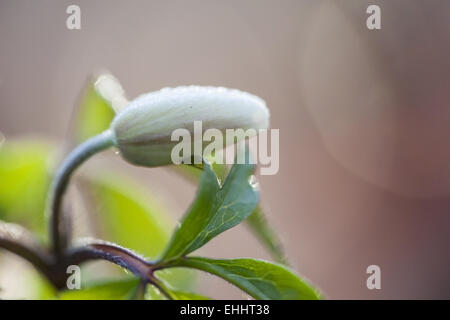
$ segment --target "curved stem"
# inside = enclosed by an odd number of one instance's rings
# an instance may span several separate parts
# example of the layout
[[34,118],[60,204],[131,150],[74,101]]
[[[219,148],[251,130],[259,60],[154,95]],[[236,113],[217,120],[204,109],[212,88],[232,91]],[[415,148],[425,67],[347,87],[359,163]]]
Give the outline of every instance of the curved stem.
[[50,215],[50,228],[53,250],[56,255],[60,256],[67,245],[68,239],[65,238],[66,234],[61,216],[61,207],[64,193],[65,193],[70,178],[72,174],[79,165],[94,154],[99,152],[113,145],[114,141],[113,134],[110,129],[100,134],[89,139],[74,149],[63,162],[56,173],[51,186],[48,201],[48,212]]
[[0,247],[13,253],[21,257],[30,263],[39,271],[46,276],[46,278],[58,288],[61,287],[64,280],[57,271],[55,266],[55,262],[52,256],[40,246],[32,235],[24,228],[18,225],[10,223],[0,223]]
[[149,261],[128,249],[127,249],[115,244],[99,240],[83,240],[84,243],[78,247],[71,249],[66,252],[65,265],[75,264],[79,264],[96,259],[100,259],[108,261],[118,265],[130,271],[141,279],[142,294],[145,294],[145,287],[147,283],[150,283],[156,287],[167,299],[172,300],[173,298],[170,293],[170,290],[166,287],[164,283],[154,276],[154,263]]
[[144,280],[150,281],[152,272],[153,263],[135,253],[116,244],[98,240],[88,240],[81,246],[71,249],[66,252],[65,261],[67,265],[74,264],[81,264],[81,263],[97,259],[103,259],[118,265],[130,271]]
[[168,299],[169,300],[173,300],[175,299],[171,296],[170,291],[165,285],[164,283],[155,277],[151,277],[153,278],[149,281]]

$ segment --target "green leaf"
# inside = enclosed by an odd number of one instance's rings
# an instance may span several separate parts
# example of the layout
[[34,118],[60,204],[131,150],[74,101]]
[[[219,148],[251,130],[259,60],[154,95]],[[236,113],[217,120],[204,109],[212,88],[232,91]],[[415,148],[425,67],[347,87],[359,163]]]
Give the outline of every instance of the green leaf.
[[43,141],[33,140],[9,140],[0,147],[0,219],[21,224],[43,236],[45,232],[46,228],[44,213],[46,195],[50,182],[50,178],[48,173],[50,156],[52,150],[51,145]]
[[26,278],[28,285],[27,289],[28,289],[31,295],[30,299],[35,300],[49,300],[53,299],[57,294],[57,290],[48,280],[46,277],[33,268],[29,268],[31,269],[22,276]]
[[[85,177],[82,181],[82,191],[89,201],[90,208],[95,214],[100,231],[99,237],[107,241],[114,242],[131,249],[152,259],[159,256],[169,241],[170,233],[175,223],[171,220],[167,209],[162,206],[146,187],[130,178],[117,173],[113,175],[99,172]],[[189,289],[195,278],[192,271],[188,272],[180,270],[168,270],[162,277],[174,287],[182,289]]]
[[222,187],[221,187],[215,174],[212,170],[209,164],[205,163],[204,170],[200,179],[200,186],[195,200],[187,214],[184,217],[180,227],[175,232],[162,260],[166,260],[179,257],[187,254],[201,247],[217,235],[233,227],[248,217],[259,201],[259,193],[249,180],[255,166],[247,164],[235,164],[226,178]]
[[79,107],[76,111],[73,127],[74,140],[78,143],[83,142],[89,138],[102,132],[109,128],[111,122],[115,115],[115,113],[109,102],[95,89],[95,79],[90,79],[82,95]]
[[118,243],[123,246],[130,248],[142,254],[155,258],[161,253],[168,241],[172,224],[168,218],[169,215],[166,209],[161,206],[145,187],[127,177],[118,174],[112,175],[104,174],[100,173],[86,177],[84,181],[89,183],[83,185],[84,192],[89,195],[89,203],[94,205],[93,210],[96,214],[98,218],[98,222],[102,239]]
[[255,209],[246,220],[248,226],[252,231],[255,235],[263,244],[268,250],[273,258],[280,263],[287,264],[285,256],[283,247],[277,235],[274,231],[270,226],[260,206],[257,206]]
[[210,298],[197,294],[193,293],[177,291],[171,291],[172,296],[177,300],[211,300]]
[[184,267],[198,269],[213,274],[222,278],[233,284],[246,292],[255,299],[274,300],[315,300],[321,298],[319,292],[301,279],[289,269],[285,266],[255,259],[245,258],[225,260],[211,259],[199,257],[185,257],[171,262],[166,266],[175,267]]
[[134,278],[129,279],[125,279],[112,281],[107,281],[97,284],[89,285],[79,290],[68,290],[61,292],[58,296],[59,299],[64,300],[126,300],[133,299],[137,290],[139,286],[139,280]]
[[[258,205],[245,221],[245,222],[255,236],[264,246],[268,250],[272,257],[272,258],[281,263],[287,264],[287,260],[285,256],[282,244],[276,232],[270,225],[264,213],[262,208]],[[174,170],[185,177],[191,182],[196,183],[199,181],[201,174],[201,170],[190,165],[179,165],[173,167]],[[212,163],[212,168],[221,182],[224,180],[228,171],[227,166],[223,164]]]
[[[174,300],[212,300],[209,298],[198,294],[187,292],[168,289],[166,287],[166,290]],[[151,300],[166,300],[166,298],[158,289],[153,286],[149,285],[148,287],[149,287],[146,297],[146,299]]]

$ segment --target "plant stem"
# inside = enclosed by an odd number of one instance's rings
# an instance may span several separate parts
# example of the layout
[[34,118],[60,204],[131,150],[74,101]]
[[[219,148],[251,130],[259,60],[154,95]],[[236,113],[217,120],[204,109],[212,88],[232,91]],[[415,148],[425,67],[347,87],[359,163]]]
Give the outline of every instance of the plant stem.
[[141,287],[143,287],[143,294],[145,294],[145,287],[147,283],[154,285],[168,300],[173,300],[169,290],[162,281],[155,277],[154,272],[154,263],[149,261],[133,252],[118,245],[100,240],[84,240],[84,243],[78,247],[66,251],[65,261],[65,265],[80,264],[91,260],[100,259],[108,261],[118,265],[130,271],[141,279]]
[[39,271],[57,288],[61,288],[65,281],[64,274],[58,272],[54,259],[45,249],[41,247],[31,233],[27,230],[19,225],[8,223],[0,223],[0,248],[7,250],[21,257],[30,263]]
[[87,261],[98,259],[106,260],[118,265],[128,270],[142,279],[149,281],[152,270],[153,263],[147,260],[135,253],[118,245],[104,241],[96,240],[89,240],[82,245],[68,250],[67,249],[65,256],[65,265],[80,264]]
[[165,285],[163,282],[156,278],[157,277],[152,276],[150,280],[150,283],[154,285],[168,300],[173,300],[175,299],[171,296],[170,291]]
[[93,155],[113,145],[114,141],[112,130],[108,130],[87,140],[73,150],[63,162],[57,171],[51,186],[48,201],[48,212],[50,216],[50,228],[53,251],[57,256],[61,256],[63,251],[67,245],[68,241],[67,237],[67,233],[64,229],[64,227],[61,209],[63,197],[68,185],[69,180],[74,171],[86,160]]
[[135,300],[144,300],[147,288],[147,280],[145,280],[141,279],[141,280],[135,294],[134,299]]

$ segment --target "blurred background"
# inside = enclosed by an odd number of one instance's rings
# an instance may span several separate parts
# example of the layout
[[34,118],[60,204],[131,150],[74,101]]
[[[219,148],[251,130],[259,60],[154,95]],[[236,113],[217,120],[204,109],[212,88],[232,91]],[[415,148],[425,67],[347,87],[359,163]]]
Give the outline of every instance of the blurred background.
[[[265,99],[271,111],[271,128],[280,128],[280,169],[277,175],[259,177],[264,208],[271,225],[279,232],[292,268],[319,287],[329,299],[418,299],[450,298],[450,43],[450,2],[436,0],[358,1],[265,1],[259,0],[233,1],[25,1],[1,0],[0,7],[0,129],[6,144],[19,139],[44,139],[63,146],[80,93],[92,72],[107,69],[120,80],[129,98],[167,86],[196,84],[231,87],[251,92]],[[146,187],[154,202],[168,212],[171,222],[179,219],[194,197],[196,186],[168,169],[135,168],[122,161],[111,151],[89,161],[82,171],[102,169],[111,172],[118,170]],[[238,226],[219,236],[198,252],[205,256],[227,258],[244,256],[271,259],[246,226]],[[2,251],[0,258],[0,298],[33,297],[29,289],[30,277],[18,277],[18,269],[28,275],[30,267],[20,259]],[[218,298],[246,298],[241,292],[217,278],[200,274],[196,285],[201,293]],[[75,203],[77,235],[96,236],[95,228],[85,221],[88,210],[76,189],[70,191]],[[71,3],[81,7],[81,30],[68,30],[66,9]],[[381,30],[368,30],[366,9],[372,3],[381,7]],[[373,263],[381,268],[381,290],[368,290],[366,268]],[[86,270],[92,279],[102,276],[105,264]],[[3,191],[9,187],[0,175]],[[26,224],[32,217],[17,219]],[[101,162],[106,156],[109,169]]]

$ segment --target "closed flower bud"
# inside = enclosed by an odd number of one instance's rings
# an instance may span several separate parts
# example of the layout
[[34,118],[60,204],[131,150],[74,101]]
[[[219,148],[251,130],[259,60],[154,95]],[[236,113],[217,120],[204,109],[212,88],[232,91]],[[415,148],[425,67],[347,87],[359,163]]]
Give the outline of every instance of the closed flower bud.
[[[258,97],[248,93],[237,90],[218,87],[185,86],[185,87],[167,88],[143,95],[134,100],[124,109],[117,114],[111,125],[114,135],[115,143],[121,154],[126,160],[134,164],[146,166],[157,166],[171,164],[171,150],[179,141],[172,141],[171,136],[175,129],[187,129],[194,137],[194,121],[201,121],[202,133],[209,129],[217,129],[224,134],[226,129],[241,129],[246,130],[251,129],[256,134],[258,130],[267,128],[269,124],[269,112],[264,101]],[[226,141],[225,145],[236,141]]]

